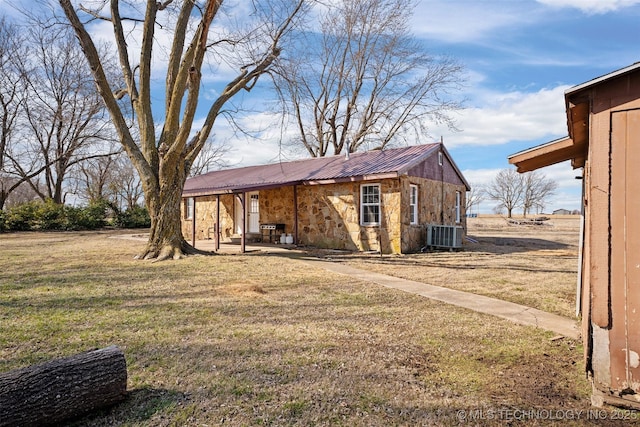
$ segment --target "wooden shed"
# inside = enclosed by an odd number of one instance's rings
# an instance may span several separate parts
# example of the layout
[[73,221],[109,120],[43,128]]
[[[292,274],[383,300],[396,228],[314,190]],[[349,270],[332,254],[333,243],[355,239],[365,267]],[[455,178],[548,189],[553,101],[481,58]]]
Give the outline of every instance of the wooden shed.
[[583,227],[578,285],[578,312],[582,314],[582,331],[586,369],[593,385],[593,404],[598,405],[605,403],[640,408],[640,141],[640,62],[571,88],[565,92],[566,111],[569,136],[510,156],[509,161],[524,172],[570,159],[573,168],[582,168],[583,188]]

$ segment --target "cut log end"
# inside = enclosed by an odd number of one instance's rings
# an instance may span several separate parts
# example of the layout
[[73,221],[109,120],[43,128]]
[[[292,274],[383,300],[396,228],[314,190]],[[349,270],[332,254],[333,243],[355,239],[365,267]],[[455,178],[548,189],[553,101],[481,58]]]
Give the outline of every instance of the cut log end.
[[99,409],[111,406],[126,399],[127,376],[126,361],[123,353],[116,345],[105,348],[91,351],[0,374],[0,406],[2,414],[0,418],[0,427],[9,426],[34,426],[52,424],[78,417]]

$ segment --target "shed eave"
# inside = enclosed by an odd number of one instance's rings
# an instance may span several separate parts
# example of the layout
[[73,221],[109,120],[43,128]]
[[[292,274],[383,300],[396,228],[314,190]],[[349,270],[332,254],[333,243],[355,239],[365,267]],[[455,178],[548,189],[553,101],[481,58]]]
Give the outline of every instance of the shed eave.
[[568,160],[572,160],[572,166],[576,168],[584,166],[584,159],[586,155],[586,144],[577,143],[572,139],[568,137],[564,137],[514,154],[508,157],[509,163],[515,165],[520,173],[528,172]]

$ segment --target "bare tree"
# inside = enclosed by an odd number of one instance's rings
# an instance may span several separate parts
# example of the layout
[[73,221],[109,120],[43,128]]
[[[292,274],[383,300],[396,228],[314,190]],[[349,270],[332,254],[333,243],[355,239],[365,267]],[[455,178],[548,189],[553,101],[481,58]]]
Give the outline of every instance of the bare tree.
[[465,212],[469,213],[473,207],[479,205],[484,200],[485,196],[485,190],[481,187],[476,185],[472,185],[470,191],[468,191],[465,200]]
[[199,175],[210,171],[229,167],[229,163],[224,160],[224,156],[230,151],[230,145],[224,141],[216,142],[209,140],[203,147],[199,155],[191,166],[189,173],[190,177]]
[[380,149],[406,139],[415,140],[424,137],[428,120],[454,125],[448,113],[460,108],[460,103],[446,98],[450,90],[457,89],[461,81],[461,66],[450,58],[430,56],[410,34],[408,24],[414,9],[412,0],[341,0],[329,4],[319,20],[319,35],[313,30],[300,37],[296,50],[288,55],[276,71],[274,81],[285,111],[289,112],[298,129],[298,135],[292,143],[304,147],[311,156],[317,157],[339,153],[346,148],[352,153],[361,148]]
[[74,173],[75,177],[76,187],[75,194],[82,200],[89,202],[96,202],[102,200],[111,201],[115,199],[112,189],[114,180],[118,170],[118,154],[108,156],[104,156],[91,159],[79,164]]
[[546,199],[554,194],[558,186],[557,182],[547,178],[545,175],[538,171],[532,171],[522,175],[523,181],[522,207],[524,218],[534,208],[541,210],[544,206]]
[[11,150],[6,152],[12,168],[12,174],[27,182],[40,198],[60,204],[64,202],[66,192],[65,183],[71,169],[89,159],[113,154],[108,150],[109,141],[116,137],[106,116],[102,101],[98,95],[82,52],[73,39],[73,34],[66,29],[41,28],[35,25],[24,42],[31,48],[29,54],[23,61],[23,71],[27,82],[25,95],[28,100],[22,104],[22,116],[25,126],[20,143],[14,143]]
[[0,21],[0,210],[4,207],[12,192],[17,191],[25,181],[13,175],[9,157],[14,145],[19,138],[18,132],[20,112],[25,98],[26,84],[25,76],[19,61],[27,55],[26,44],[22,43],[18,28],[13,24],[9,23],[5,18],[1,16]]
[[487,197],[498,202],[497,208],[506,210],[508,218],[511,218],[513,210],[520,205],[523,199],[524,187],[524,180],[523,175],[519,174],[515,169],[504,169],[499,171],[495,178],[485,189]]
[[[195,251],[182,237],[180,210],[182,191],[191,166],[196,160],[225,104],[242,90],[251,91],[260,76],[269,70],[281,53],[281,44],[305,6],[305,0],[280,0],[244,2],[241,7],[227,11],[231,15],[241,13],[237,20],[245,23],[241,34],[232,34],[213,24],[223,19],[222,0],[148,1],[143,12],[135,4],[121,4],[118,0],[96,3],[93,10],[71,0],[58,0],[66,17],[75,32],[91,68],[93,77],[118,133],[121,144],[139,174],[151,220],[149,242],[137,258],[154,259],[180,258],[185,252]],[[209,52],[211,60],[235,70],[236,74],[209,105],[203,125],[198,131],[192,132],[202,85],[202,68]],[[89,30],[92,20],[107,22],[112,26],[122,74],[123,87],[112,87],[105,74],[102,61]],[[164,71],[165,93],[163,125],[158,133],[152,107],[152,85],[156,78],[153,57],[168,51],[168,62]],[[139,141],[132,135],[117,99],[127,95],[135,113]],[[171,39],[171,46],[159,45],[166,37]],[[139,46],[139,51],[134,51],[132,46]]]

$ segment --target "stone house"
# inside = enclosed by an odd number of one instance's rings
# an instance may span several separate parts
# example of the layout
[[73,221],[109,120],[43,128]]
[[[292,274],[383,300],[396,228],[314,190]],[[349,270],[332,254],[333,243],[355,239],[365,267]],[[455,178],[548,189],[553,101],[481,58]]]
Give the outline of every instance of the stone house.
[[289,243],[307,246],[358,251],[380,251],[384,253],[407,253],[419,251],[425,244],[426,224],[457,226],[462,233],[466,230],[465,193],[471,188],[441,142],[409,147],[356,153],[216,171],[188,179],[183,190],[182,230],[186,240],[215,239],[217,248],[220,242],[240,242],[243,250],[245,242],[279,243],[284,233]]

